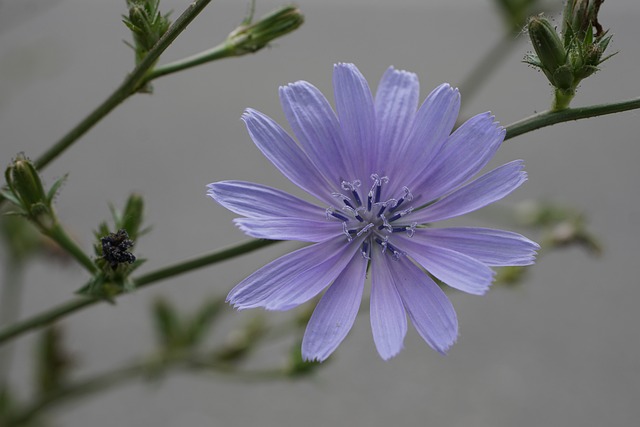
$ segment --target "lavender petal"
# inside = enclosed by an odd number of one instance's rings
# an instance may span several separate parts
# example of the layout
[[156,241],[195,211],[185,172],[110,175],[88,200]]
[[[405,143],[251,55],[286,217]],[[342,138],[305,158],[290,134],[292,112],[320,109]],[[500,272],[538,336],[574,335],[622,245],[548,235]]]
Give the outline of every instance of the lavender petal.
[[312,85],[303,81],[299,81],[280,88],[280,99],[285,115],[302,147],[313,163],[328,178],[330,182],[339,184],[343,180],[352,180],[356,178],[353,166],[357,160],[348,156],[348,151],[336,116],[330,105],[322,93]]
[[361,302],[366,274],[367,260],[359,256],[355,256],[325,293],[313,312],[306,329],[302,343],[302,355],[304,360],[312,360],[323,361],[327,359],[344,339],[350,330],[356,318]]
[[495,274],[489,267],[479,261],[464,254],[432,244],[427,237],[422,238],[417,237],[422,230],[417,230],[413,238],[401,236],[394,240],[397,246],[403,250],[430,273],[448,285],[464,292],[477,295],[482,295],[489,289]]
[[428,201],[441,197],[473,177],[492,159],[504,138],[505,130],[494,121],[494,117],[489,113],[482,113],[468,120],[463,124],[451,135],[426,172],[419,183],[415,185],[414,191],[421,193],[424,201]]
[[343,236],[300,249],[279,258],[258,270],[234,287],[227,297],[227,301],[239,309],[262,307],[271,310],[286,310],[294,307],[314,297],[333,281],[345,267],[358,249],[357,244],[345,245]]
[[375,115],[373,99],[368,83],[357,68],[352,64],[339,63],[334,66],[333,81],[336,110],[345,141],[349,142],[344,146],[349,159],[359,160],[352,164],[353,170],[358,178],[363,179],[371,175],[377,148],[375,133]]
[[253,109],[247,109],[242,117],[253,141],[266,157],[290,180],[304,190],[326,203],[332,203],[331,192],[336,190],[335,186],[330,184],[307,156],[281,127],[269,117]]
[[393,275],[386,261],[386,255],[375,249],[372,253],[372,284],[370,302],[370,319],[374,341],[379,354],[385,361],[398,354],[403,346],[403,341],[407,331],[407,321],[404,307],[394,283]]
[[396,149],[406,139],[411,128],[418,106],[420,91],[418,78],[414,73],[398,70],[390,67],[384,74],[378,86],[375,98],[375,106],[377,130],[377,156],[374,170],[379,170],[386,174],[387,169],[393,170],[401,165],[395,164],[399,157],[390,156]]
[[399,173],[397,185],[412,188],[424,173],[432,161],[442,148],[450,134],[457,118],[460,106],[460,93],[447,84],[442,84],[431,92],[417,112],[411,131],[404,142],[396,151],[395,155],[407,162],[402,169],[395,169]]
[[488,266],[523,266],[535,263],[536,251],[541,248],[538,244],[517,233],[499,230],[483,228],[469,228],[461,227],[459,228],[423,229],[413,237],[417,241],[428,241],[437,246],[462,253],[479,261]]
[[395,280],[396,288],[403,302],[405,308],[414,326],[425,341],[435,350],[444,355],[456,340],[458,333],[458,324],[455,311],[451,303],[445,294],[435,282],[404,256],[397,261],[393,260],[389,261],[388,256],[385,261]]
[[506,164],[491,171],[468,184],[456,190],[433,204],[415,212],[410,215],[410,220],[423,224],[444,220],[465,214],[474,211],[505,197],[526,181],[527,176],[523,170],[523,163],[520,159]]
[[310,220],[316,220],[324,218],[326,210],[303,200],[277,189],[254,183],[239,181],[223,181],[215,183],[209,184],[207,194],[217,202],[226,208],[237,214],[251,218],[271,218],[275,217],[296,218],[302,218]]
[[308,242],[320,242],[339,235],[343,235],[343,229],[341,225],[333,221],[320,221],[301,218],[238,218],[233,221],[240,229],[248,235],[257,238],[277,240],[292,240]]

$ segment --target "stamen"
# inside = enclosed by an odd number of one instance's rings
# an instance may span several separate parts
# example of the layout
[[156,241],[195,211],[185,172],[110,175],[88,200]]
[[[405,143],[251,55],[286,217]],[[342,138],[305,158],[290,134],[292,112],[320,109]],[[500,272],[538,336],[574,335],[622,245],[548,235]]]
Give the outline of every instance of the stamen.
[[390,210],[390,212],[392,212],[399,208],[400,205],[405,201],[411,201],[413,200],[413,196],[408,187],[404,186],[406,187],[403,187],[404,194],[403,195]]
[[349,218],[337,212],[332,208],[327,208],[326,211],[326,217],[328,220],[331,216],[345,222],[349,222]]
[[392,227],[389,222],[384,215],[380,215],[380,219],[381,217],[383,224],[378,226],[378,230],[386,229],[387,231],[392,232]]
[[350,232],[352,230],[349,230],[346,223],[343,223],[343,232],[347,237],[348,242],[350,242],[354,239],[353,238]]
[[373,223],[369,223],[357,232],[356,236],[359,237],[370,230],[374,225]]
[[362,204],[361,199],[359,194],[357,190],[361,185],[361,181],[359,180],[355,180],[351,182],[346,181],[342,181],[341,186],[345,191],[350,191],[352,194],[354,198],[356,204],[359,208]]
[[368,240],[365,240],[362,245],[362,248],[361,253],[365,259],[370,260],[370,246]]
[[363,210],[363,208],[354,208],[351,206],[346,206],[342,209],[352,214],[356,220],[357,219],[360,222],[364,222],[364,220],[360,214],[359,213],[360,210]]
[[392,217],[387,221],[392,222],[404,216],[405,216],[413,211],[413,208],[411,207],[409,208],[404,210],[392,216]]
[[354,208],[353,204],[351,203],[351,199],[347,196],[341,193],[334,192],[333,194],[332,192],[332,196],[341,200],[345,205],[349,207]]
[[389,178],[386,176],[381,177],[377,174],[371,174],[371,178],[374,182],[374,183],[369,193],[369,197],[373,199],[375,204],[380,201],[381,189],[382,184],[385,184],[389,182]]
[[407,226],[407,234],[410,238],[414,236],[415,232],[415,230],[418,224],[417,222],[413,222],[408,228]]
[[386,237],[385,236],[384,240],[379,238],[380,237],[376,237],[375,240],[382,248],[382,253],[384,254],[387,249],[388,245],[388,238]]

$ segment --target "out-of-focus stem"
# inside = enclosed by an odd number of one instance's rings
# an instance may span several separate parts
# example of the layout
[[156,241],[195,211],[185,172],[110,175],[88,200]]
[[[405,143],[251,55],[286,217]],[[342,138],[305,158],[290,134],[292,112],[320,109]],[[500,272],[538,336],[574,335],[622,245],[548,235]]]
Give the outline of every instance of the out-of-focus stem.
[[[9,259],[5,266],[0,297],[0,327],[4,327],[14,322],[19,316],[22,297],[22,292],[23,264],[12,259]],[[0,348],[0,389],[6,384],[10,370],[13,349],[11,345],[4,348]]]

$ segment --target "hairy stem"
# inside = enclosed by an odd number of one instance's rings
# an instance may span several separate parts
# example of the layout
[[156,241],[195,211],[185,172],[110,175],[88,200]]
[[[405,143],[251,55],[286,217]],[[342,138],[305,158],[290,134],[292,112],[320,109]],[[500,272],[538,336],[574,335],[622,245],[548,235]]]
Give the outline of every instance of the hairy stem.
[[622,112],[640,108],[640,97],[629,100],[615,103],[594,105],[586,107],[569,108],[557,111],[550,110],[539,113],[506,126],[506,135],[505,140],[510,139],[541,128],[564,122],[583,119]]

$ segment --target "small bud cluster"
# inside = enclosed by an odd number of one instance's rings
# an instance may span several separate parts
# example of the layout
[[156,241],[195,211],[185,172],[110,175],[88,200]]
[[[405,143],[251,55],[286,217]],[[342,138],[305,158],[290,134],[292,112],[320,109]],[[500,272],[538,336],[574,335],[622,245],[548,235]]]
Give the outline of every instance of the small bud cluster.
[[101,238],[102,250],[102,257],[108,262],[112,269],[116,269],[118,265],[126,263],[130,264],[136,261],[136,257],[128,251],[134,246],[133,241],[129,239],[129,235],[125,229],[121,229],[116,233],[111,233],[106,236]]
[[[169,13],[162,15],[159,10],[159,0],[126,0],[129,11],[128,16],[123,14],[123,23],[131,30],[133,37],[133,45],[129,44],[135,50],[135,55],[136,65],[140,64],[149,52],[170,27]],[[151,86],[147,85],[139,90],[143,92],[151,92]]]
[[555,110],[567,108],[580,82],[599,70],[599,65],[613,55],[602,57],[611,40],[611,36],[602,29],[597,17],[602,0],[567,0],[563,16],[562,34],[560,35],[549,21],[541,15],[530,18],[528,25],[528,30],[535,52],[526,56],[524,62],[541,69],[549,81],[556,89],[556,99],[554,105]]

